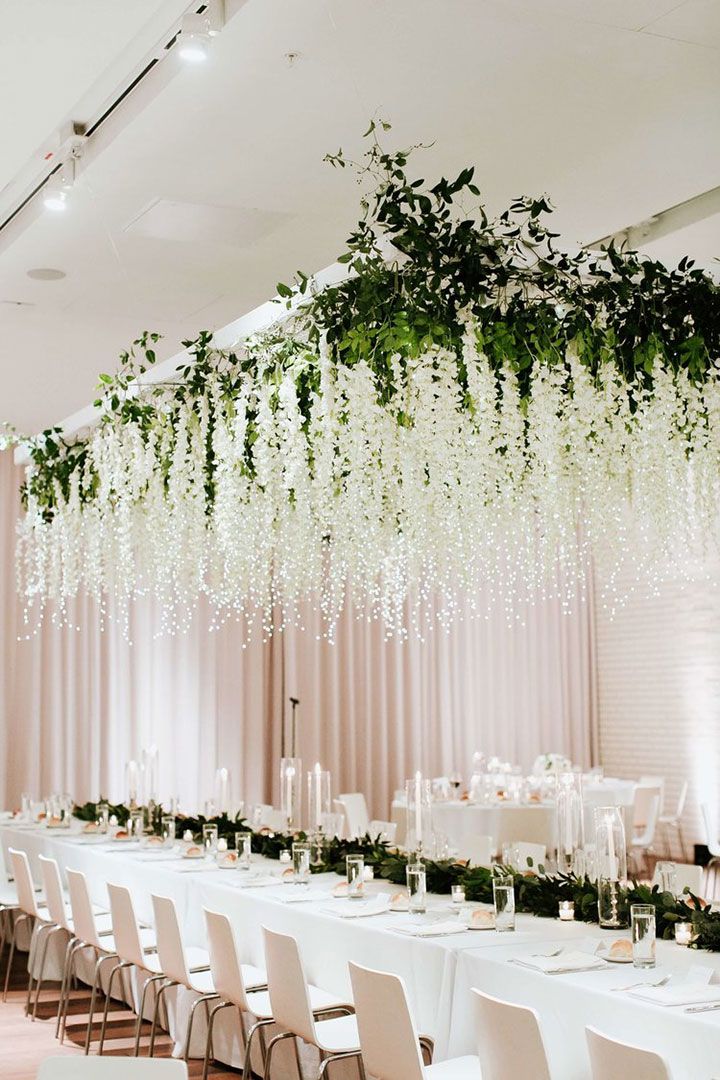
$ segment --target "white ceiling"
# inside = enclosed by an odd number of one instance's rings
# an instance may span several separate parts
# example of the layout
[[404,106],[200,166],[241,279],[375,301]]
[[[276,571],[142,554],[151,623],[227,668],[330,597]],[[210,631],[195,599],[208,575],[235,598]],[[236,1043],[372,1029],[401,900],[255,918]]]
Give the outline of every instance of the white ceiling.
[[[720,4],[711,0],[440,0],[246,0],[214,42],[208,64],[179,71],[85,168],[64,216],[27,213],[0,250],[0,415],[28,431],[59,421],[92,398],[97,372],[114,368],[117,353],[145,327],[165,333],[164,356],[175,353],[183,336],[223,325],[266,299],[298,266],[310,272],[332,262],[356,216],[358,190],[351,176],[322,164],[322,156],[340,147],[357,154],[368,118],[377,112],[394,123],[390,143],[435,142],[418,160],[418,169],[430,176],[476,163],[478,182],[491,209],[499,209],[515,194],[549,192],[557,208],[557,226],[569,243],[586,243],[720,184]],[[139,46],[164,18],[168,27],[183,4],[145,0],[65,0],[61,6],[36,0],[0,0],[0,18],[22,9],[25,31],[0,46],[0,79],[13,85],[14,114],[0,120],[0,184],[7,182],[82,99],[124,64],[137,63]],[[720,216],[654,245],[671,262],[688,251],[707,263],[720,251]],[[60,281],[31,281],[26,271],[39,267],[61,268],[68,276]]]

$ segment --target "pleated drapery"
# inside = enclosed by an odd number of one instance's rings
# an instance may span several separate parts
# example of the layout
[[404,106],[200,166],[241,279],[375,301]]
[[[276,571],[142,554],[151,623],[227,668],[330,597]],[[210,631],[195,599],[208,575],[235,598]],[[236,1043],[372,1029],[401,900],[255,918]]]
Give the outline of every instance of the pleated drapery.
[[592,589],[566,613],[559,601],[542,599],[520,610],[510,626],[503,611],[489,610],[486,618],[460,620],[448,631],[430,623],[423,638],[385,641],[382,626],[344,611],[333,644],[324,639],[319,615],[308,604],[303,629],[287,629],[265,642],[256,637],[246,644],[244,626],[231,621],[212,631],[209,611],[199,609],[188,634],[157,636],[158,617],[150,602],[138,601],[131,612],[131,645],[115,622],[102,623],[94,602],[82,597],[72,607],[72,627],[55,628],[48,619],[25,641],[21,600],[15,592],[14,551],[21,476],[8,451],[0,454],[0,697],[1,803],[16,806],[24,790],[38,797],[65,790],[78,799],[125,797],[125,763],[152,745],[158,746],[161,798],[178,797],[184,809],[194,810],[212,795],[215,769],[225,765],[232,773],[235,796],[247,802],[276,801],[278,764],[292,696],[298,698],[298,750],[308,770],[316,760],[332,771],[334,791],[365,790],[374,816],[387,817],[392,792],[419,768],[427,775],[441,775],[455,769],[467,775],[475,749],[529,766],[539,753],[558,751],[587,766],[594,758],[596,707]]

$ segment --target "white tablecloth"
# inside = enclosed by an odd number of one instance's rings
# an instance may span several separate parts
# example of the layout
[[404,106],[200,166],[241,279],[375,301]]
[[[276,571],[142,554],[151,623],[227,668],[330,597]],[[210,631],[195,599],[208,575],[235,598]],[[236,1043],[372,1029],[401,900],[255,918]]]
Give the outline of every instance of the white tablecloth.
[[[601,931],[596,927],[520,916],[515,936],[466,931],[452,937],[421,939],[403,936],[394,930],[407,916],[391,914],[346,921],[327,911],[342,903],[329,897],[334,875],[314,876],[311,889],[325,894],[306,903],[283,903],[297,887],[279,884],[271,888],[243,888],[243,872],[188,868],[188,862],[64,838],[42,830],[22,831],[3,826],[0,836],[6,849],[8,842],[26,850],[35,869],[40,851],[54,856],[63,867],[74,867],[87,873],[95,902],[106,902],[107,879],[130,886],[140,918],[152,918],[151,892],[172,896],[176,901],[187,944],[206,945],[202,907],[226,912],[233,920],[246,960],[263,967],[261,927],[265,925],[297,936],[310,980],[342,996],[349,995],[348,959],[403,975],[420,1030],[435,1036],[437,1060],[472,1051],[475,1045],[468,989],[475,985],[499,996],[532,1005],[539,1013],[552,1058],[554,1080],[589,1080],[590,1074],[583,1028],[589,1023],[627,1040],[657,1047],[667,1056],[675,1080],[710,1080],[720,1074],[720,1011],[694,1015],[646,1004],[625,994],[610,993],[610,988],[673,971],[681,979],[694,963],[720,972],[720,955],[689,951],[669,942],[658,942],[659,965],[655,972],[637,972],[630,966],[609,966],[604,971],[562,976],[542,976],[507,961],[514,955],[551,950],[554,945],[610,940],[619,935]],[[219,1028],[216,1046],[220,1059],[237,1062],[231,1026]],[[448,918],[448,898],[431,897],[431,908]],[[258,868],[279,870],[277,864],[257,859]],[[373,888],[379,891],[396,888],[379,882]]]
[[[555,846],[556,815],[554,803],[519,805],[508,803],[482,805],[460,800],[434,803],[432,807],[433,827],[448,838],[451,848],[462,858],[469,858],[472,854],[471,840],[479,836],[491,836],[499,853],[504,843],[520,841],[544,844],[549,852]],[[593,809],[598,806],[615,806],[626,808],[632,805],[636,784],[631,781],[608,778],[601,781],[591,781],[583,787],[586,839],[592,842],[594,829]],[[406,826],[406,805],[401,799],[392,802],[391,819],[398,824],[398,842],[403,843]]]

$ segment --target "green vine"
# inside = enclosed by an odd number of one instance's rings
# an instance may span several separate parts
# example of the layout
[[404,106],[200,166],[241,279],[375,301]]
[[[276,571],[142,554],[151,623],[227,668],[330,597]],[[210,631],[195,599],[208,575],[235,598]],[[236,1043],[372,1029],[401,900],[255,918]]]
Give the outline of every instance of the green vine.
[[[290,312],[282,325],[234,352],[217,351],[208,330],[183,343],[191,357],[168,384],[142,384],[156,361],[157,334],[145,331],[121,357],[117,374],[101,374],[97,402],[105,423],[135,423],[145,435],[159,422],[175,431],[180,407],[189,404],[198,416],[206,409],[208,424],[204,486],[210,507],[214,493],[213,416],[207,388],[211,376],[225,402],[235,400],[243,373],[255,371],[262,350],[265,378],[276,383],[289,364],[293,364],[303,422],[309,424],[311,402],[321,383],[316,344],[323,339],[336,362],[350,366],[363,360],[373,371],[380,405],[391,406],[395,398],[395,368],[439,345],[457,354],[463,402],[472,411],[462,361],[463,339],[471,317],[480,345],[497,369],[509,364],[526,399],[533,371],[540,364],[564,364],[569,345],[594,376],[611,359],[628,382],[650,388],[658,360],[699,384],[717,375],[720,352],[720,288],[687,257],[673,270],[641,254],[616,249],[570,254],[559,249],[546,220],[552,209],[547,198],[519,197],[494,220],[482,206],[472,166],[452,178],[430,182],[407,171],[416,147],[387,152],[380,141],[391,125],[381,120],[370,123],[363,160],[353,163],[340,151],[325,158],[336,169],[354,169],[363,188],[360,218],[338,259],[352,271],[346,280],[317,292],[307,274],[298,270],[293,283],[279,283],[276,290]],[[99,481],[88,459],[88,437],[65,439],[57,427],[25,442],[34,467],[23,490],[49,519],[59,498],[68,499],[74,488],[81,503],[91,502]],[[245,466],[252,475],[255,428],[252,414],[247,425]],[[394,410],[398,425],[409,423],[400,402]],[[266,367],[269,349],[274,363]]]
[[[598,923],[598,889],[592,881],[569,874],[549,874],[541,867],[534,868],[530,859],[527,870],[512,873],[517,911],[545,918],[558,918],[559,903],[564,900],[574,901],[576,920],[594,924]],[[622,895],[619,911],[622,921],[629,923],[629,906],[636,903],[651,904],[655,908],[658,937],[673,938],[675,922],[691,922],[696,936],[692,947],[720,953],[720,912],[712,912],[706,902],[686,890],[681,899],[660,890],[659,886],[632,882]],[[380,879],[402,886],[406,884],[407,856],[380,839],[367,835],[359,839],[347,840],[331,839],[324,844],[320,858],[311,868],[313,873],[333,872],[345,876],[345,859],[348,854],[361,854]],[[232,819],[224,814],[212,818],[181,816],[176,817],[176,838],[190,831],[197,842],[202,842],[203,824],[216,824],[220,836],[232,847],[236,831],[252,831],[252,852],[275,860],[297,840],[308,840],[304,831],[286,834],[266,829],[254,832],[241,814]],[[437,894],[449,894],[452,885],[462,885],[470,902],[493,903],[493,870],[455,860],[424,860],[428,891]],[[82,821],[96,821],[98,804],[89,802],[74,808],[74,816]],[[127,821],[130,810],[121,805],[109,807],[121,825]],[[151,825],[153,833],[160,834],[163,809],[157,806]]]

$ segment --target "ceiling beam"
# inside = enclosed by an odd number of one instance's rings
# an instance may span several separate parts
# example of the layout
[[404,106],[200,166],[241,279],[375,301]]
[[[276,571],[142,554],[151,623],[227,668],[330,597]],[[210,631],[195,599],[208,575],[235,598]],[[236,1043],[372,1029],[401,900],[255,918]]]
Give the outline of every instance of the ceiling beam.
[[617,247],[634,250],[714,216],[720,214],[720,185],[657,213],[644,220],[585,245],[586,250],[610,246],[611,241]]

